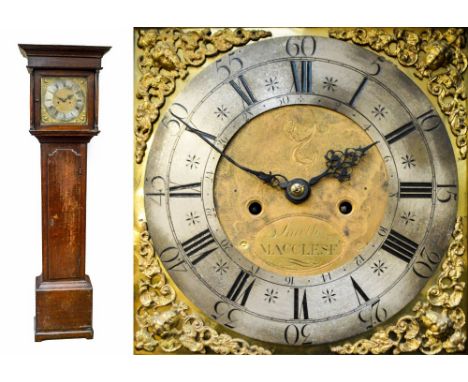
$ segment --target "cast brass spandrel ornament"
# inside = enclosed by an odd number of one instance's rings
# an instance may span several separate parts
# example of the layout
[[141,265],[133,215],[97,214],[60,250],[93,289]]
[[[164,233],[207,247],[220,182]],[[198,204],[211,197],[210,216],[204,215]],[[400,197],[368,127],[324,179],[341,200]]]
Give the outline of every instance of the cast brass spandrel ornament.
[[466,333],[466,317],[461,305],[465,284],[462,280],[465,267],[464,258],[465,250],[462,219],[458,217],[452,236],[453,238],[450,244],[445,258],[441,266],[441,271],[436,280],[436,284],[430,287],[426,294],[425,299],[416,303],[413,308],[413,314],[401,316],[396,323],[378,330],[368,339],[363,339],[353,343],[348,343],[330,348],[333,352],[341,354],[383,354],[391,351],[395,354],[419,351],[425,354],[436,354],[444,351],[448,353],[461,352],[465,351]]
[[[138,264],[136,272],[135,331],[135,348],[138,353],[164,353],[211,352],[221,354],[231,354],[310,353],[368,354],[419,352],[430,354],[441,352],[463,352],[466,339],[465,328],[465,316],[461,302],[464,289],[464,271],[463,252],[449,261],[449,255],[442,257],[442,262],[435,276],[429,280],[429,284],[436,282],[433,286],[426,286],[424,299],[420,296],[410,314],[411,304],[407,306],[384,326],[379,325],[371,331],[354,338],[353,342],[330,347],[330,344],[296,347],[287,346],[283,344],[262,342],[239,331],[241,338],[236,339],[236,334],[225,328],[217,321],[213,321],[208,314],[185,295],[185,290],[173,280],[173,274],[167,271],[167,264],[162,262],[155,250],[159,239],[152,230],[152,235],[155,239],[154,247],[145,221],[152,222],[142,205],[144,171],[147,164],[145,158],[147,141],[151,139],[160,113],[165,113],[170,105],[164,106],[170,95],[173,101],[180,89],[175,90],[177,77],[181,80],[187,77],[190,68],[194,68],[203,64],[209,55],[206,50],[201,62],[193,56],[189,59],[181,59],[179,53],[182,36],[193,32],[189,30],[171,29],[169,33],[161,29],[154,31],[158,37],[149,34],[146,39],[142,37],[144,30],[138,31],[137,39],[140,52],[145,51],[145,56],[137,56],[138,63],[136,68],[141,76],[136,84],[135,93],[135,131],[136,141],[135,164],[136,174],[141,174],[141,179],[137,176],[136,182],[135,201],[140,206],[136,213],[136,259]],[[457,118],[465,112],[461,101],[465,99],[461,91],[454,90],[457,95],[456,102],[446,95],[454,89],[460,89],[464,86],[454,88],[441,73],[448,66],[457,64],[455,60],[449,61],[453,56],[448,51],[464,41],[449,38],[450,32],[446,37],[448,44],[435,44],[440,54],[433,50],[434,56],[422,60],[423,54],[416,52],[424,47],[430,49],[425,43],[421,43],[415,38],[420,32],[409,31],[404,38],[410,48],[396,56],[407,64],[405,66],[417,68],[417,76],[427,82],[442,83],[446,88],[444,97],[437,97],[441,110],[446,114],[460,150],[460,157],[466,157],[466,141],[463,145],[463,137],[466,137],[465,119]],[[249,233],[248,224],[242,235],[237,235],[239,239],[237,243],[231,243],[239,249],[256,247],[264,250],[269,241],[278,239],[278,231],[290,232],[281,223],[274,219],[265,229],[257,231],[262,234],[246,243],[245,239]],[[293,156],[298,163],[305,167],[323,165],[323,160],[313,159],[314,154],[322,158],[325,147],[317,152],[307,150],[307,145],[301,145],[309,139],[300,134],[307,130],[293,127],[289,132],[298,142]],[[222,161],[216,174],[218,184],[242,183],[242,175],[231,176],[236,172]],[[316,230],[342,253],[343,237],[332,230],[322,226],[322,221],[309,229]],[[223,202],[216,212],[222,218],[224,208],[227,226],[234,230],[228,237],[235,237],[241,221],[231,227],[228,220],[232,218],[232,212],[240,212],[244,205],[233,206]],[[272,257],[265,257],[256,263],[259,268],[270,262],[271,272],[280,274],[286,281],[296,278],[283,273],[283,264]],[[308,264],[309,269],[304,273],[309,274],[324,272],[321,277],[326,278],[329,264],[333,268],[325,252],[317,264]],[[384,49],[397,49],[387,37],[393,35],[385,28],[380,37],[382,41],[374,45]],[[236,149],[231,154],[244,164],[253,165],[245,162],[247,157],[242,154],[242,145],[236,145]],[[302,234],[303,217],[299,217],[291,226],[297,234]],[[458,237],[455,233],[459,230],[462,236],[459,242],[463,244],[463,228],[459,217],[454,235],[456,242]],[[336,86],[336,79],[325,78],[328,84],[327,91],[332,92]],[[218,203],[229,191],[234,186],[218,191]],[[197,194],[199,190],[187,188],[177,192],[176,198],[180,193]],[[264,300],[275,301],[274,291],[267,291]],[[375,168],[381,162],[365,157],[362,166],[370,159]],[[299,174],[295,168],[293,176],[306,176],[309,172],[314,173],[321,168],[315,169],[304,174]],[[333,36],[334,31],[321,30],[319,35],[328,35]],[[466,58],[463,54],[465,65],[458,66],[456,70],[464,72],[466,68]],[[359,166],[353,174],[354,181],[359,181]],[[301,267],[294,266],[293,270],[297,276],[301,276]],[[364,45],[369,44],[364,37],[356,38]],[[314,34],[313,30],[304,30],[303,34]],[[292,40],[300,50],[300,40]],[[328,298],[333,299],[335,291],[331,290]],[[159,49],[166,43],[169,50]],[[458,135],[454,131],[454,119],[456,123]],[[245,257],[255,263],[253,255],[250,259],[245,253]],[[440,98],[442,98],[446,107],[443,109]],[[195,33],[193,41],[201,37]],[[461,185],[460,198],[465,188]],[[445,75],[453,75],[452,71],[447,71]],[[318,242],[318,238],[313,238],[312,243]],[[170,57],[176,51],[178,57]],[[294,262],[305,260],[293,258]],[[311,191],[317,195],[317,188]],[[248,82],[252,86],[252,81],[247,77]],[[325,90],[325,84],[319,83]],[[327,182],[323,181],[322,185],[326,186]],[[263,37],[268,37],[268,31]],[[153,43],[153,48],[147,48]],[[212,115],[218,115],[212,110]],[[267,165],[266,170],[272,170]],[[225,177],[221,177],[223,170]],[[410,169],[412,164],[407,164]]]
[[269,350],[257,345],[251,345],[245,340],[238,338],[234,338],[224,333],[219,333],[214,329],[206,324],[200,316],[191,312],[187,305],[177,300],[176,292],[167,280],[162,267],[153,247],[145,222],[140,222],[138,235],[139,261],[138,266],[142,276],[138,282],[138,289],[140,306],[137,308],[136,315],[137,330],[135,336],[135,349],[139,351],[154,352],[159,348],[164,352],[171,353],[183,348],[191,352],[205,353],[209,350],[218,354],[233,354],[237,355],[250,354],[272,354]]
[[146,144],[152,133],[154,123],[158,120],[160,108],[164,105],[166,98],[174,92],[177,78],[185,79],[189,73],[187,68],[201,66],[207,58],[226,52],[235,47],[244,45],[251,41],[255,41],[270,36],[271,32],[260,30],[251,30],[240,28],[234,30],[228,28],[219,30],[213,33],[209,28],[189,31],[176,28],[165,28],[163,29],[142,29],[138,30],[137,44],[142,50],[142,55],[137,58],[137,67],[141,76],[136,88],[135,143],[135,162],[141,164],[146,151]]
[[344,29],[331,29],[329,33],[330,37],[343,40],[349,40],[358,45],[367,46],[376,51],[397,59],[400,64],[406,67],[414,67],[416,70],[414,74],[418,79],[427,79],[427,90],[437,98],[438,104],[441,110],[448,118],[452,134],[454,135],[461,159],[466,159],[467,153],[467,139],[468,123],[466,111],[466,90],[463,76],[467,68],[468,61],[466,55],[462,50],[466,45],[464,30],[459,28],[449,28],[445,31],[429,28],[419,32],[412,30],[397,28],[390,32],[375,28],[362,28]]

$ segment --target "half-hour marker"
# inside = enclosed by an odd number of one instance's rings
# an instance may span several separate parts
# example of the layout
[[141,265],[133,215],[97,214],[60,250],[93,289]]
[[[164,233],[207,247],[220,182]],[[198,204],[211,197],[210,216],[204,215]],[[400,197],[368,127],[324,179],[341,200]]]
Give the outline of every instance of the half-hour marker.
[[418,244],[405,237],[394,230],[390,230],[389,235],[383,244],[382,249],[402,260],[409,263],[415,254],[418,248]]
[[248,283],[250,275],[244,271],[241,271],[238,275],[226,296],[229,299],[234,302],[236,302],[243,306],[245,306],[251,291],[256,280],[254,279]]
[[238,77],[241,84],[242,85],[238,85],[234,80],[229,81],[230,84],[239,95],[244,101],[249,106],[257,102],[248,84],[243,76],[244,75],[241,75]]
[[[312,61],[296,61],[291,61],[291,67],[293,75],[294,82],[294,86],[297,93],[303,93],[312,94]],[[300,71],[299,68],[299,62],[300,62]]]
[[354,279],[353,277],[350,277],[353,287],[355,291],[359,306],[365,303],[371,299],[368,296],[361,287]]
[[309,319],[307,300],[306,290],[304,289],[303,293],[301,298],[301,292],[299,288],[294,288],[294,319]]
[[432,198],[433,190],[433,184],[429,182],[400,182],[400,190],[399,192],[400,198]]
[[390,133],[385,136],[385,138],[389,144],[391,144],[403,138],[412,132],[415,131],[416,128],[413,122],[408,122],[408,123]]
[[206,229],[198,234],[183,242],[182,247],[187,257],[189,257],[193,265],[195,265],[217,249],[218,248],[213,237],[208,229]]
[[363,89],[366,84],[368,80],[367,76],[366,78],[365,76],[362,81],[358,87],[356,91],[349,102],[349,105],[352,106],[353,106],[357,98]]

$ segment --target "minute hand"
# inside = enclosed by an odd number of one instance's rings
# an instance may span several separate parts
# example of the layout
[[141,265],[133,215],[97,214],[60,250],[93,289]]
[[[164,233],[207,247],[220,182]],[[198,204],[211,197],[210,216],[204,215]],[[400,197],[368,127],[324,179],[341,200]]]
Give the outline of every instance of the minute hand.
[[280,174],[272,174],[271,172],[267,173],[249,168],[239,163],[220,149],[212,142],[207,138],[207,134],[197,129],[181,118],[170,111],[171,114],[185,126],[186,130],[196,135],[217,152],[225,159],[240,169],[255,176],[266,183],[270,184],[271,186],[276,187],[284,188],[288,182],[287,178]]

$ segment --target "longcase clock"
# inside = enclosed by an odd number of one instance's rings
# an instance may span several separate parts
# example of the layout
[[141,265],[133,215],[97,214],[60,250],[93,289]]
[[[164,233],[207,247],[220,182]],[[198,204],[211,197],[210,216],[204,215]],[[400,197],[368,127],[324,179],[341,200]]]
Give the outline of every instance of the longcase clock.
[[28,69],[31,79],[31,124],[30,133],[39,140],[41,148],[42,197],[42,274],[36,278],[36,299],[35,340],[70,338],[93,338],[92,315],[92,285],[89,277],[85,272],[86,188],[87,144],[98,132],[98,78],[102,56],[111,48],[92,46],[21,45],[20,51],[28,60]]

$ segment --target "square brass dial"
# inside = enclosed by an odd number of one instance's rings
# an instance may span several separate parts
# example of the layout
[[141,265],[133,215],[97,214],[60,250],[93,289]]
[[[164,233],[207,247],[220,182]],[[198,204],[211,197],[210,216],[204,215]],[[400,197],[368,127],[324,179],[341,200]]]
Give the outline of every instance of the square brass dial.
[[60,124],[75,125],[86,125],[88,121],[87,118],[87,79],[83,77],[50,77],[41,77],[41,113],[40,117],[41,125],[56,125]]

